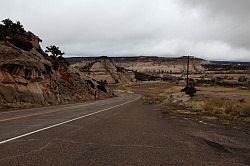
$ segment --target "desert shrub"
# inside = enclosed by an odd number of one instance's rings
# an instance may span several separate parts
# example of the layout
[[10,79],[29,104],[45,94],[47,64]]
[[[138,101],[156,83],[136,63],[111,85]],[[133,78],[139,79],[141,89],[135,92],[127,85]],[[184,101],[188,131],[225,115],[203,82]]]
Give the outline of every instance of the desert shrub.
[[0,41],[3,41],[7,39],[5,38],[9,35],[7,34],[10,34],[10,32],[5,26],[0,24]]
[[52,45],[48,47],[47,46],[45,52],[52,54],[49,56],[51,56],[55,58],[62,57],[65,53],[60,50],[59,47],[55,46],[56,45]]
[[13,34],[21,33],[25,32],[25,31],[22,24],[18,21],[15,23],[11,20],[10,19],[6,19],[2,21],[3,25]]
[[6,20],[2,20],[2,24],[0,24],[0,41],[6,40],[7,37],[13,38],[19,34],[21,34],[25,32],[25,31],[22,24],[18,21],[15,23],[11,20],[9,19],[4,19]]
[[187,95],[194,96],[194,95],[197,91],[195,87],[191,86],[188,86],[183,89],[181,91],[186,93]]
[[30,42],[26,40],[21,37],[26,31],[24,29],[22,24],[18,21],[15,23],[10,20],[10,19],[6,19],[2,21],[2,24],[0,24],[0,41],[7,41],[14,45],[15,46],[26,51],[30,51],[33,47],[33,46]]

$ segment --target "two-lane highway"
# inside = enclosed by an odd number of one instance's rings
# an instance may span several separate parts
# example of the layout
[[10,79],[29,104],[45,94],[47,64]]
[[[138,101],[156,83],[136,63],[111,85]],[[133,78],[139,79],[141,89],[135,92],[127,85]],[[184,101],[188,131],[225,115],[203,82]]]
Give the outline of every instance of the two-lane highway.
[[156,105],[144,105],[138,94],[122,94],[120,97],[104,100],[85,103],[67,105],[0,113],[0,166],[7,166],[19,165],[30,166],[49,166],[53,165],[57,166],[84,165],[146,165],[213,165],[250,165],[250,140],[249,129],[240,129],[202,124],[194,121],[182,119],[163,114],[159,111],[160,107]]
[[121,94],[120,97],[113,98],[105,100],[91,102],[78,104],[74,104],[55,106],[44,108],[30,109],[17,111],[5,112],[0,113],[0,145],[11,141],[17,139],[39,132],[80,119],[90,116],[119,107],[139,99],[141,95]]

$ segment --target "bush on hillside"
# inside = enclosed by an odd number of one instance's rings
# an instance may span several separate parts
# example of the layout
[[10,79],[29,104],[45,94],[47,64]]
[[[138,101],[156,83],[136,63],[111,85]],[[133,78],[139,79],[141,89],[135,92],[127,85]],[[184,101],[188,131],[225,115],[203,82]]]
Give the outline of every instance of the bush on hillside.
[[50,53],[49,58],[49,59],[51,62],[53,66],[53,68],[57,70],[59,67],[60,66],[64,66],[66,67],[70,65],[69,63],[63,56],[65,53],[60,50],[59,47],[58,47],[54,45],[50,46],[45,48],[48,50],[45,50],[45,52]]

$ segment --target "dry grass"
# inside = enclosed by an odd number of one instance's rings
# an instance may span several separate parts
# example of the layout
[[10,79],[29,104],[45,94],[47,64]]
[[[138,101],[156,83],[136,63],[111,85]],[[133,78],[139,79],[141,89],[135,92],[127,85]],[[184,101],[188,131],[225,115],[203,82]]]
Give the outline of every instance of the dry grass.
[[248,102],[242,103],[241,101],[237,100],[227,100],[222,98],[216,97],[212,98],[211,98],[206,101],[203,108],[205,112],[213,113],[214,114],[224,118],[225,119],[234,120],[243,122],[250,123],[250,103]]
[[200,90],[196,96],[196,97],[186,102],[180,102],[172,103],[167,99],[171,94],[180,92],[182,88],[181,86],[177,86],[166,82],[159,81],[149,82],[142,82],[131,84],[121,87],[116,87],[116,89],[127,91],[132,91],[143,95],[144,104],[157,104],[161,106],[163,112],[176,116],[180,116],[189,118],[193,118],[214,123],[237,124],[241,124],[245,125],[250,123],[250,95],[249,90],[242,90],[235,88],[213,87],[196,87]]

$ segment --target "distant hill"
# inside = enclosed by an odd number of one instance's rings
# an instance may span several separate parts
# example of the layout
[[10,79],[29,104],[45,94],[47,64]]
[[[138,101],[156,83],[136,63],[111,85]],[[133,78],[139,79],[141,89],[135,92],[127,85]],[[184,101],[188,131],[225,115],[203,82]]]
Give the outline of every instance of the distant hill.
[[104,57],[100,57],[102,58],[94,58],[82,59],[79,62],[75,61],[74,62],[71,66],[77,70],[78,70],[82,78],[83,77],[89,77],[98,81],[104,81],[110,84],[125,84],[136,81],[134,73],[123,68],[115,65],[112,60]]
[[244,62],[230,61],[211,61],[209,62],[217,64],[220,64],[224,65],[222,64],[228,65],[232,64],[237,65],[250,65],[250,62]]
[[[122,67],[129,70],[135,71],[146,74],[158,75],[162,74],[162,75],[174,73],[181,73],[185,72],[187,64],[187,57],[183,57],[173,58],[166,57],[146,56],[141,56],[137,57],[106,57],[109,59],[117,66]],[[210,63],[209,62],[200,58],[190,57],[190,71],[194,73],[200,73],[204,71],[205,70],[203,66],[201,65],[206,64]],[[88,61],[92,61],[98,59],[97,57],[76,57],[72,58],[67,58],[67,61],[73,64],[83,61],[88,62]]]
[[208,64],[204,64],[202,65],[206,70],[211,71],[245,71],[250,70],[250,62],[240,62],[224,61],[210,61],[210,63]]

